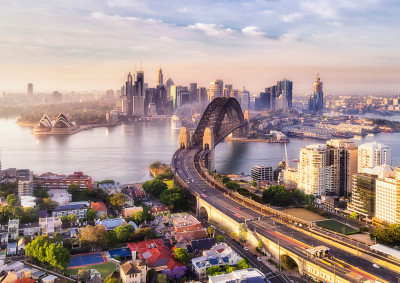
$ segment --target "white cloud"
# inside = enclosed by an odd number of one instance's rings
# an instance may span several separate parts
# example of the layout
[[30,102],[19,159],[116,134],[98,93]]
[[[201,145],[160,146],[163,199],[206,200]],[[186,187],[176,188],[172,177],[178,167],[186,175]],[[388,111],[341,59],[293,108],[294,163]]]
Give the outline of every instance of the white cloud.
[[293,23],[295,21],[299,19],[303,18],[303,15],[299,13],[295,12],[297,13],[290,14],[288,15],[284,15],[282,19],[285,22]]
[[267,33],[263,32],[259,27],[255,26],[247,26],[241,30],[242,34],[247,35],[245,36],[259,37],[263,37],[267,36]]
[[231,37],[235,35],[236,33],[233,29],[224,27],[223,25],[212,24],[202,23],[194,23],[196,24],[188,25],[187,28],[191,30],[201,31],[208,35],[212,36],[221,37]]

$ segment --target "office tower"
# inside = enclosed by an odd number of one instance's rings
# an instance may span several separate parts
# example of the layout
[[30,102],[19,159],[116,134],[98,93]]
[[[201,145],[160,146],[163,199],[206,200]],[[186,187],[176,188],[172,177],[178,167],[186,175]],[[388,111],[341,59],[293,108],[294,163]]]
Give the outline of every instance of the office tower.
[[332,191],[332,166],[327,166],[327,146],[322,144],[316,144],[314,145],[309,145],[301,148],[300,152],[300,156],[298,168],[299,172],[299,182],[298,184],[300,189],[307,194],[320,195],[324,194],[328,192]]
[[275,107],[276,102],[275,104],[276,96],[276,87],[277,86],[273,85],[272,86],[265,88],[265,91],[268,95],[269,93],[270,101],[270,105],[269,109],[273,109],[277,108]]
[[133,111],[132,115],[137,116],[139,117],[144,116],[144,96],[134,96],[133,99]]
[[28,96],[32,96],[33,94],[33,84],[32,83],[28,83],[27,90],[27,94]]
[[254,110],[259,111],[261,110],[260,98],[258,98],[256,97],[254,101]]
[[259,182],[266,181],[274,181],[274,173],[272,167],[270,166],[258,165],[260,166],[254,166],[251,170],[251,176],[252,182],[256,182],[261,181]]
[[144,96],[145,92],[144,77],[144,72],[142,71],[137,71],[136,75],[136,79],[134,87],[134,96]]
[[250,106],[250,94],[245,88],[245,86],[243,86],[243,90],[241,92],[241,99],[240,101],[241,107],[243,111],[248,110],[249,110]]
[[207,89],[205,87],[201,87],[198,89],[199,103],[201,108],[204,109],[208,104],[208,98]]
[[373,168],[376,166],[387,164],[385,165],[392,165],[391,156],[391,149],[387,146],[383,144],[379,143],[375,142],[367,143],[360,145],[358,149],[358,167],[357,172],[362,172],[363,168],[369,167]]
[[262,110],[266,109],[270,109],[271,107],[271,93],[269,92],[261,92],[260,95],[260,106]]
[[197,83],[190,83],[189,94],[189,98],[190,102],[194,102],[198,101],[198,97],[196,96],[198,96]]
[[122,106],[123,104],[123,112],[127,115],[132,115],[133,107],[134,85],[133,87],[133,77],[130,72],[129,72],[126,80],[124,90],[125,96],[123,99]]
[[[376,186],[375,217],[373,220],[374,224],[382,225],[387,224],[400,224],[400,169],[399,167],[394,170],[394,176],[388,176],[384,178],[376,180]],[[387,166],[387,169],[391,169],[391,167]]]
[[176,106],[177,100],[177,86],[175,85],[171,85],[170,88],[170,99],[172,100],[173,104],[173,109],[176,109],[177,105]]
[[225,85],[223,92],[223,96],[226,97],[230,97],[230,94],[232,90],[232,85],[230,84],[226,84],[228,85]]
[[222,97],[223,95],[223,81],[221,80],[217,80],[210,82],[210,101],[217,97]]
[[310,96],[308,104],[308,109],[310,113],[315,114],[319,114],[323,112],[324,103],[323,102],[323,84],[320,80],[319,74],[318,73],[314,84],[314,91],[312,95]]
[[155,85],[156,87],[158,86],[162,86],[163,84],[163,76],[162,69],[160,68],[156,76],[156,81]]
[[230,93],[230,97],[232,97],[238,100],[239,100],[239,90],[237,89],[232,89]]
[[53,103],[61,103],[62,101],[62,93],[57,92],[59,91],[54,91],[52,94]]
[[333,169],[332,174],[332,190],[339,196],[347,196],[352,191],[353,183],[352,177],[357,171],[357,161],[358,151],[355,143],[349,140],[343,140],[338,139],[334,140],[327,141],[327,165],[331,165]]
[[180,94],[181,100],[182,105],[187,104],[191,103],[190,102],[190,95],[189,91],[185,90],[181,90]]
[[366,218],[371,219],[375,216],[376,206],[376,183],[377,179],[384,179],[388,177],[393,178],[395,175],[393,167],[386,165],[381,165],[373,168],[367,167],[363,169],[361,173],[360,172],[353,175],[353,189],[351,201],[347,208],[349,212],[355,212],[359,215]]
[[174,86],[174,83],[170,77],[166,82],[167,97],[170,98],[171,94],[170,93],[170,89],[173,84]]
[[293,83],[285,78],[283,81],[278,81],[277,84],[276,88],[277,96],[278,97],[282,100],[280,108],[292,108],[292,91]]

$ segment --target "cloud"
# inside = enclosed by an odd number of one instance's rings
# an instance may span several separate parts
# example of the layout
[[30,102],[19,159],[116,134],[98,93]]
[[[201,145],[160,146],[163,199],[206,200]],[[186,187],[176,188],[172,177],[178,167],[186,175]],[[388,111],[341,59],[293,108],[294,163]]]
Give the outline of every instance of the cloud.
[[297,13],[295,13],[283,16],[282,20],[285,22],[292,23],[297,20],[303,18],[303,15],[299,13],[295,12]]
[[255,26],[247,26],[241,30],[242,34],[247,35],[245,36],[260,37],[266,37],[267,35],[267,33],[263,32],[259,27]]
[[223,25],[212,24],[206,23],[196,23],[187,26],[188,29],[191,30],[199,31],[203,32],[208,35],[218,37],[231,37],[235,35],[236,33],[233,29],[224,27]]

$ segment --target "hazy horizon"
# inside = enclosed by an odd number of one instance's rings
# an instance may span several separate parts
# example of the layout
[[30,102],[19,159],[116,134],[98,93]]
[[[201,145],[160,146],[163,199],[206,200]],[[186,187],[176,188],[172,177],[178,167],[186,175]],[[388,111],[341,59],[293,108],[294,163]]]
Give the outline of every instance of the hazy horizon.
[[377,0],[332,0],[230,1],[226,0],[164,1],[115,0],[101,1],[81,1],[73,0],[68,2],[39,0],[34,2],[5,0],[0,3],[0,27],[3,35],[0,39],[0,92],[26,93],[27,83],[34,83],[34,92],[99,90],[118,89],[124,82],[126,74],[140,68],[141,61],[145,75],[145,80],[152,88],[158,68],[163,68],[164,81],[171,77],[177,85],[188,85],[192,82],[197,82],[199,86],[209,87],[209,81],[221,79],[239,89],[244,85],[253,95],[284,78],[294,81],[294,94],[299,95],[311,93],[315,76],[319,71],[326,95],[381,94],[394,95],[400,93],[399,45],[400,4],[395,1]]

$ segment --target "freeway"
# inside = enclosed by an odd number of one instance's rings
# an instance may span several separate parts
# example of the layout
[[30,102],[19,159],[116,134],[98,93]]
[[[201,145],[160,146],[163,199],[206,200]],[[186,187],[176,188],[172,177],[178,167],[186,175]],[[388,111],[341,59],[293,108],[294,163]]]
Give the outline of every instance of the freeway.
[[388,282],[397,282],[400,275],[392,270],[382,267],[378,268],[374,267],[372,262],[366,260],[314,238],[311,236],[298,231],[287,226],[276,222],[255,211],[254,211],[239,203],[231,199],[216,189],[200,176],[195,167],[195,156],[198,151],[197,149],[188,149],[186,150],[180,149],[173,155],[172,166],[175,174],[186,183],[192,192],[223,213],[236,221],[240,223],[245,223],[251,231],[256,232],[277,243],[294,253],[304,257],[305,253],[305,248],[312,246],[317,246],[322,245],[328,247],[331,255],[355,267],[360,270],[354,272],[361,272],[364,276],[368,278],[368,273],[378,277]]

